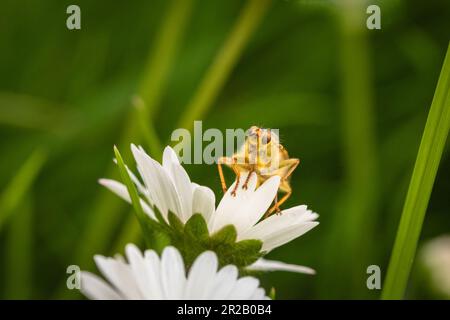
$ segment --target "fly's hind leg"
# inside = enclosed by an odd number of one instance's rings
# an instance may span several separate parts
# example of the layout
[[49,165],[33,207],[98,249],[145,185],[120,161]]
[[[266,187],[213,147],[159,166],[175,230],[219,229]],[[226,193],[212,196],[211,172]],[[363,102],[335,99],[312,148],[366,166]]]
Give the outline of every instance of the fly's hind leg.
[[[273,211],[276,211],[276,215],[277,214],[281,213],[281,209],[278,207],[281,205],[278,200],[278,191],[277,194],[276,193],[274,202]],[[271,214],[270,210],[269,213],[270,214]]]
[[269,211],[265,214],[264,218],[266,218],[268,217],[276,211],[280,214],[281,210],[279,207],[291,196],[292,192],[292,190],[289,190],[279,201],[277,196],[275,199],[275,203]]
[[278,171],[282,181],[284,181],[288,179],[300,163],[300,160],[295,158],[291,158],[291,159],[284,160],[280,162],[280,165]]
[[281,178],[280,189],[286,193],[279,201],[276,195],[274,206],[265,214],[264,218],[270,216],[274,211],[281,212],[279,207],[292,195],[292,190],[288,182],[288,179],[299,164],[301,160],[293,158],[291,159],[283,160],[280,164],[279,169],[277,169],[277,173]]

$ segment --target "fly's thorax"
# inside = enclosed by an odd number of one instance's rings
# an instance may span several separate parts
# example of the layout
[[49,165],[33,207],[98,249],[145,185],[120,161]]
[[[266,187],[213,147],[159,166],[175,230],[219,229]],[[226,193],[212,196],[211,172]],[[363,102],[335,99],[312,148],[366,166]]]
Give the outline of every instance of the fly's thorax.
[[248,163],[253,164],[269,164],[276,161],[279,156],[279,149],[277,144],[273,143],[261,144],[257,143],[257,141],[249,139],[243,146],[238,153],[244,155],[245,158],[248,159]]

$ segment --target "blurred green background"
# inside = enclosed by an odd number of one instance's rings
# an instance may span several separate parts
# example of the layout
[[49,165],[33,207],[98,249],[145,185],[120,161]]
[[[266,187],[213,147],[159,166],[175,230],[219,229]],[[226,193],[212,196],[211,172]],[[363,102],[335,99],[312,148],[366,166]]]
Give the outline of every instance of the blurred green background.
[[[1,1],[0,24],[0,267],[0,298],[80,298],[79,293],[65,289],[66,267],[72,263],[93,271],[92,256],[96,253],[110,255],[121,250],[126,242],[141,238],[130,207],[97,184],[99,177],[118,178],[118,171],[112,163],[114,143],[129,158],[129,143],[142,143],[155,158],[169,142],[171,131],[181,125],[192,125],[192,120],[203,120],[203,128],[247,128],[253,125],[280,129],[282,144],[302,162],[291,180],[295,192],[284,207],[304,203],[320,214],[320,225],[304,236],[270,253],[269,258],[310,266],[317,270],[317,276],[277,273],[261,276],[265,289],[275,287],[279,299],[378,298],[381,291],[366,289],[366,267],[375,263],[385,273],[421,136],[450,37],[450,2],[445,0],[327,1],[314,0],[240,1],[175,0],[171,1],[7,1]],[[424,223],[421,242],[450,231],[450,163],[447,143]],[[221,190],[215,165],[186,165],[193,181],[211,187],[219,198]],[[427,278],[414,271],[407,298],[438,298],[423,282]],[[382,30],[367,30],[367,4],[378,4],[381,9]],[[81,30],[68,30],[66,9],[72,3],[81,7]],[[143,98],[148,107],[138,111],[131,100],[137,95]]]

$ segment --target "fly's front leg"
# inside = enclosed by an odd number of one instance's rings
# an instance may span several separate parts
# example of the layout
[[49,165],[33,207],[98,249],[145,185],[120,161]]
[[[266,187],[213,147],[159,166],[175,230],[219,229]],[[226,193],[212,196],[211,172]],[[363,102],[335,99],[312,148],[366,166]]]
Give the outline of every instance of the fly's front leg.
[[242,186],[242,189],[247,190],[248,188],[248,184],[252,175],[255,171],[255,165],[251,164],[248,164],[244,166],[244,169],[248,171],[248,174],[244,183]]
[[251,175],[252,175],[254,171],[255,170],[251,169],[248,174],[248,176],[247,176],[245,181],[243,185],[242,184],[242,189],[247,190],[249,181],[250,181]]
[[233,157],[231,167],[234,172],[236,175],[236,182],[234,187],[231,193],[231,196],[235,197],[236,196],[236,192],[240,183],[240,174],[241,174],[237,167],[237,161],[236,157]]
[[217,162],[218,166],[218,170],[221,184],[222,189],[224,193],[228,190],[227,189],[225,178],[223,173],[222,164],[230,165],[228,164],[232,163],[232,159],[227,157],[220,157]]

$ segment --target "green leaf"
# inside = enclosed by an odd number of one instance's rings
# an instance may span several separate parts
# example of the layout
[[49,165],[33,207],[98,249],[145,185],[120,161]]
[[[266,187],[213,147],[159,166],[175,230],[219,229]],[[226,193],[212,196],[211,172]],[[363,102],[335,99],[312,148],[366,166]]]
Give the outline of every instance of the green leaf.
[[382,299],[399,299],[403,298],[416,250],[430,196],[450,127],[450,45],[447,52],[424,130],[405,202],[388,270],[382,294]]

